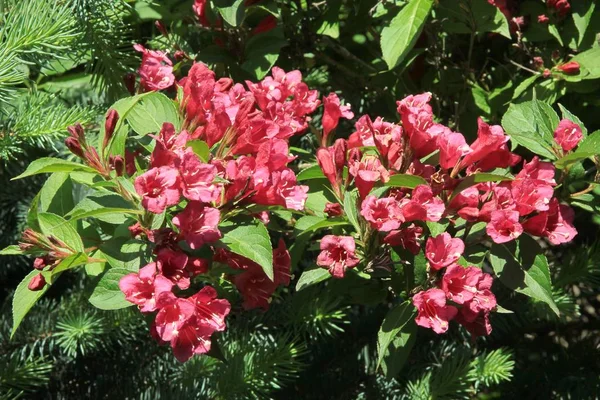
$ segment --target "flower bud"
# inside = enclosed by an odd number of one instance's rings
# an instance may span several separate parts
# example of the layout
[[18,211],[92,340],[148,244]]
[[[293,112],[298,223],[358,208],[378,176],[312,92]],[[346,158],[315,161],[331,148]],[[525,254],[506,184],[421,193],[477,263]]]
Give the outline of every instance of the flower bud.
[[125,162],[122,156],[118,155],[120,156],[115,156],[112,161],[112,164],[117,176],[122,176],[125,170]]
[[65,144],[68,149],[74,154],[81,158],[84,158],[84,153],[78,140],[74,137],[69,137],[65,140]]
[[542,14],[543,15],[539,15],[537,18],[538,23],[543,24],[547,24],[549,22],[549,18],[546,15]]
[[544,64],[542,57],[533,57],[532,61],[533,67],[534,69],[539,70],[543,68]]
[[136,87],[136,75],[133,73],[127,73],[124,77],[124,82],[126,87],[128,91],[132,96],[135,95]]
[[79,123],[75,123],[77,124],[68,127],[67,129],[71,136],[78,140],[78,141],[83,140],[85,140],[85,135],[84,130],[81,124]]
[[164,25],[161,20],[156,20],[155,22],[155,26],[157,29],[163,36],[168,37],[168,33],[165,26]]
[[325,176],[334,187],[337,182],[337,177],[336,170],[335,166],[333,162],[333,158],[328,148],[321,148],[317,150],[317,156],[316,154],[318,164],[323,172]]
[[39,258],[39,257],[34,259],[33,268],[39,270],[43,270],[46,265],[46,261],[45,258]]
[[30,281],[28,285],[28,289],[32,291],[37,291],[41,290],[45,287],[46,283],[44,276],[40,273],[40,274],[34,276]]
[[337,139],[334,143],[333,147],[334,155],[334,161],[338,177],[341,177],[343,174],[343,169],[346,163],[347,157],[347,151],[348,147],[346,139]]
[[544,78],[549,78],[551,76],[551,72],[547,67],[545,70],[544,68],[543,74],[542,74]]
[[327,202],[324,211],[329,217],[334,217],[339,216],[343,214],[343,211],[341,206],[339,203],[335,203]]
[[189,57],[187,55],[184,51],[180,50],[177,50],[174,54],[174,59],[178,62],[179,62]]
[[557,67],[558,70],[568,75],[574,75],[579,74],[580,70],[580,65],[578,62],[574,61],[570,61],[568,62],[558,66]]
[[117,124],[119,119],[119,115],[117,111],[113,109],[110,109],[107,114],[105,124],[105,131],[103,143],[103,148],[106,149],[114,133]]

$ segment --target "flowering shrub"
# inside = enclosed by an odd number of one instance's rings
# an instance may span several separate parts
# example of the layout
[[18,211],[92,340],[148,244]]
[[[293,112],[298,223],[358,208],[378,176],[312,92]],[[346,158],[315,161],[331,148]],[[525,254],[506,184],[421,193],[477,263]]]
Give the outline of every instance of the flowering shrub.
[[[108,311],[129,308],[144,315],[149,335],[182,363],[199,354],[223,358],[217,342],[236,321],[258,315],[269,317],[271,306],[303,301],[316,288],[354,305],[376,306],[381,311],[375,369],[397,377],[418,336],[455,339],[453,332],[467,332],[472,339],[493,334],[496,313],[510,314],[502,294],[512,290],[511,298],[525,296],[552,318],[564,318],[560,295],[552,285],[556,254],[577,237],[574,207],[593,213],[600,161],[599,132],[588,132],[581,120],[561,104],[551,106],[561,97],[587,90],[582,86],[600,78],[596,62],[600,54],[588,38],[595,5],[558,0],[520,2],[492,0],[373,2],[367,10],[357,1],[287,4],[247,1],[195,1],[188,17],[154,24],[160,35],[149,43],[132,46],[140,60],[137,73],[123,76],[130,95],[110,106],[99,128],[90,123],[70,125],[65,143],[73,158],[39,158],[15,179],[51,173],[31,206],[21,240],[0,254],[32,256],[33,269],[17,288],[13,302],[13,335],[33,305],[64,275],[83,269],[93,287],[84,293],[94,307]],[[340,29],[360,21],[348,11],[349,4],[369,15],[363,39],[377,49],[357,56],[341,45]],[[300,43],[315,40],[315,53],[294,54]],[[510,48],[502,65],[495,52],[498,41]],[[322,20],[312,18],[313,8],[327,10]],[[473,49],[482,43],[489,44],[484,58]],[[341,71],[352,79],[341,79],[328,71]],[[297,57],[306,62],[300,73]]]

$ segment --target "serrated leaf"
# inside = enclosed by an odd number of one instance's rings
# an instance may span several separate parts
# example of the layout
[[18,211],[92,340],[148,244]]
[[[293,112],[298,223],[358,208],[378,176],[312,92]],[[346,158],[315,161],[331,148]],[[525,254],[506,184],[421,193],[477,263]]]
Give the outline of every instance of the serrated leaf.
[[32,161],[24,172],[11,180],[14,180],[23,178],[34,175],[43,173],[64,172],[79,171],[96,172],[94,169],[85,165],[60,159],[48,157],[45,157]]
[[230,25],[236,27],[242,24],[245,14],[245,9],[244,0],[213,0],[215,7],[221,15],[226,22]]
[[378,339],[377,343],[378,355],[376,369],[378,369],[382,362],[386,352],[392,342],[404,327],[414,319],[415,313],[415,309],[410,301],[405,301],[405,302],[392,308],[388,313],[383,321],[378,333]]
[[205,163],[209,161],[210,157],[210,149],[208,145],[205,141],[201,140],[189,140],[186,145],[192,148],[192,151]]
[[315,179],[321,179],[325,178],[325,177],[319,165],[314,165],[300,171],[297,175],[297,181],[303,181]]
[[241,225],[223,233],[223,237],[220,239],[220,243],[226,248],[234,253],[245,257],[255,262],[260,265],[267,276],[273,281],[274,277],[273,266],[273,256],[270,238],[266,227],[261,223],[254,225]]
[[433,0],[411,0],[393,19],[390,24],[382,30],[380,42],[383,58],[388,66],[388,69],[392,69],[402,62],[404,58],[413,47],[420,34],[433,6]]
[[586,138],[580,142],[575,152],[582,152],[589,153],[600,154],[600,129],[591,134]]
[[40,291],[32,291],[28,289],[29,281],[35,276],[39,274],[39,271],[33,270],[25,277],[17,287],[14,294],[12,304],[12,309],[13,323],[11,333],[11,338],[13,337],[17,329],[26,315],[37,301],[43,296],[50,286],[46,284]]
[[390,187],[399,187],[410,188],[412,189],[419,185],[423,184],[427,184],[426,180],[421,177],[416,175],[402,174],[396,174],[389,177],[389,181],[384,184],[385,186]]
[[135,209],[133,205],[122,197],[112,193],[92,193],[85,198],[76,205],[67,216],[71,221],[86,218],[93,217],[104,222],[114,224],[120,224],[126,222],[128,214],[142,214],[143,210]]
[[62,217],[51,213],[38,213],[38,220],[40,228],[43,234],[47,236],[53,236],[62,241],[74,250],[74,251],[84,253],[84,247],[80,236],[72,225]]
[[536,80],[542,76],[541,74],[537,74],[532,76],[531,76],[522,81],[515,89],[512,98],[513,101],[517,99],[531,87]]
[[490,263],[495,273],[504,285],[513,290],[545,303],[558,315],[559,311],[553,299],[552,294],[551,280],[547,261],[538,244],[530,237],[526,235],[522,235],[517,241],[501,244],[493,244],[489,256]]
[[25,253],[20,249],[18,245],[10,245],[5,248],[1,250],[0,251],[0,255],[21,255]]
[[270,31],[257,34],[247,41],[245,51],[245,55],[246,61],[240,66],[246,71],[254,75],[256,79],[263,79],[277,60],[282,48],[288,45],[288,41],[284,37],[282,28],[278,27]]
[[149,133],[158,133],[161,129],[164,123],[168,122],[173,124],[176,131],[180,131],[181,123],[179,115],[175,102],[160,92],[152,92],[140,99],[129,111],[125,117],[132,129],[140,135],[145,135]]
[[343,206],[345,214],[350,222],[354,227],[360,235],[361,230],[358,213],[358,194],[357,190],[353,190],[345,193]]
[[506,18],[499,8],[491,4],[486,0],[471,0],[472,13],[475,17],[474,21],[477,27],[475,31],[480,33],[491,32],[497,33],[509,39],[511,39],[509,24]]
[[551,149],[554,142],[553,133],[559,122],[559,118],[555,111],[547,104],[541,101],[533,100],[517,104],[511,104],[502,119],[502,127],[511,137],[519,135],[519,140],[528,139],[538,142],[538,145],[547,149]]
[[596,4],[594,0],[580,0],[572,2],[571,7],[571,16],[573,20],[575,26],[578,32],[578,36],[577,45],[581,45],[587,29],[593,16]]
[[323,268],[315,268],[317,269],[308,270],[304,271],[300,277],[296,285],[296,291],[300,291],[309,286],[323,281],[330,278],[332,276],[327,269]]
[[97,308],[104,310],[115,310],[133,306],[133,304],[127,301],[124,294],[119,287],[119,282],[121,278],[133,272],[127,269],[111,268],[101,277],[88,300],[93,305]]
[[114,238],[101,244],[100,249],[104,255],[109,264],[113,268],[125,269],[129,271],[137,272],[142,267],[149,262],[152,248],[149,243],[141,240],[125,238]]
[[53,173],[44,184],[40,192],[39,202],[39,211],[44,212],[50,212],[59,215],[64,216],[74,207],[73,192],[73,185],[68,172]]

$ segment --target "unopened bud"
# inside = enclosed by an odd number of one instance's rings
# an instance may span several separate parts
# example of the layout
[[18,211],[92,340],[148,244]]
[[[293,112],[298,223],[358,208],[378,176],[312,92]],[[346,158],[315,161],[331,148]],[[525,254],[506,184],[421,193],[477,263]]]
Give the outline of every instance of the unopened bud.
[[539,57],[533,57],[532,62],[534,69],[538,70],[542,68],[543,68],[544,62],[542,58],[542,57],[537,56]]
[[574,61],[570,61],[568,62],[558,66],[557,69],[562,72],[568,75],[574,75],[579,74],[580,70],[580,65],[578,62]]
[[184,51],[180,50],[176,50],[174,54],[174,59],[178,62],[188,58],[187,54]]
[[156,20],[155,22],[155,26],[160,33],[166,37],[168,37],[168,33],[165,26],[164,25],[161,20]]
[[103,143],[103,148],[106,149],[114,133],[117,123],[119,119],[119,115],[117,111],[113,109],[110,109],[107,114],[105,124],[105,131]]
[[542,14],[543,15],[539,15],[537,18],[538,23],[543,24],[548,24],[549,20],[549,19],[546,15]]
[[551,76],[551,72],[547,67],[545,70],[544,68],[543,74],[542,74],[544,78],[549,78]]
[[39,270],[43,270],[43,269],[46,265],[46,260],[43,258],[35,258],[33,265],[33,268]]
[[82,148],[78,140],[74,137],[69,137],[65,140],[65,144],[68,149],[74,154],[81,158],[84,158],[84,153]]
[[71,136],[75,138],[79,141],[85,139],[85,135],[84,130],[81,124],[79,123],[75,123],[77,124],[68,127],[67,129]]
[[28,285],[28,289],[32,291],[37,291],[41,290],[45,287],[46,283],[44,276],[40,273],[32,278],[29,283]]
[[122,176],[125,170],[125,162],[122,156],[118,155],[113,158],[112,163],[114,169],[117,175],[118,176]]
[[334,143],[333,147],[334,151],[334,161],[336,168],[338,176],[342,176],[344,167],[346,163],[347,157],[347,149],[348,147],[346,139],[337,139]]
[[136,75],[133,73],[127,73],[124,77],[124,83],[128,91],[131,95],[135,95],[136,87]]

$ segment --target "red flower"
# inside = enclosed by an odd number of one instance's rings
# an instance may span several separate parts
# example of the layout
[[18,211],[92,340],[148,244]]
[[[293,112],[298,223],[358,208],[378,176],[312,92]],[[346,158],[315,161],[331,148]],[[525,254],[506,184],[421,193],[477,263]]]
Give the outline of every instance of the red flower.
[[186,151],[182,156],[180,168],[182,194],[189,200],[198,201],[206,203],[216,201],[220,195],[220,190],[213,182],[217,174],[217,170],[215,166],[210,164],[202,163],[196,154],[191,151]]
[[[460,311],[456,316],[456,321],[467,329],[468,332],[475,338],[479,336],[487,336],[491,334],[492,328],[489,319],[489,313],[479,313],[474,316],[470,313],[468,309],[463,307]],[[469,317],[465,317],[466,314]]]
[[349,167],[349,172],[355,179],[355,184],[358,189],[361,198],[365,198],[374,186],[376,182],[386,183],[389,179],[389,172],[383,166],[378,158],[374,156],[367,156],[361,161],[351,161]]
[[275,285],[281,285],[288,286],[290,282],[291,274],[290,276],[291,266],[291,257],[289,251],[288,251],[284,241],[281,238],[278,243],[278,247],[273,250],[274,281]]
[[441,289],[445,292],[448,299],[458,304],[465,304],[473,299],[476,292],[478,291],[477,286],[479,282],[483,277],[483,273],[479,268],[473,267],[463,267],[455,264],[450,266],[446,270],[441,283]]
[[139,273],[135,273],[129,274],[121,278],[119,282],[119,287],[125,295],[126,300],[139,306],[141,312],[150,312],[154,311],[161,306],[161,300],[169,298],[173,284],[170,280],[163,276],[156,274],[157,270],[156,263],[150,263],[139,270]]
[[352,268],[358,264],[360,260],[355,256],[355,240],[350,236],[341,236],[327,235],[321,240],[320,247],[321,251],[317,259],[317,265],[328,269],[331,275],[335,278],[343,278],[347,268]]
[[509,140],[509,137],[505,135],[501,126],[495,125],[490,126],[480,118],[478,120],[478,129],[477,138],[470,147],[472,151],[464,157],[460,164],[460,168],[464,168],[482,160],[494,152],[500,150],[505,143]]
[[180,83],[183,87],[183,96],[182,103],[185,107],[187,121],[204,124],[207,119],[207,112],[213,108],[212,99],[214,94],[215,80],[214,72],[208,69],[204,63],[194,63],[187,76]]
[[207,207],[198,202],[190,201],[182,212],[174,216],[172,220],[174,225],[178,227],[180,232],[184,239],[192,249],[199,249],[206,243],[211,243],[219,239],[221,236],[218,226],[220,219],[220,213],[218,209]]
[[566,152],[567,152],[575,148],[579,143],[583,137],[582,129],[579,125],[567,119],[562,119],[554,132],[554,137],[556,141],[562,148]]
[[164,123],[162,126],[158,136],[153,136],[155,139],[155,147],[151,155],[150,165],[153,167],[160,167],[164,166],[169,167],[178,167],[180,160],[180,154],[184,149],[189,138],[188,134],[186,131],[176,134],[173,124],[169,123]]
[[569,13],[571,7],[568,0],[547,0],[547,4],[548,8],[553,9],[556,11],[559,16],[563,17],[567,14]]
[[495,243],[503,243],[511,241],[515,239],[521,235],[523,231],[523,228],[519,222],[519,212],[510,210],[498,210],[491,213],[491,218],[489,223],[486,228],[487,233]]
[[384,242],[392,246],[400,246],[414,254],[418,254],[420,250],[420,245],[419,241],[421,236],[423,232],[423,228],[414,224],[412,224],[407,227],[397,230],[392,231],[384,238]]
[[267,167],[261,167],[254,171],[253,177],[255,193],[250,199],[257,204],[268,205],[280,205],[290,209],[299,210],[303,210],[307,198],[308,186],[297,185],[297,179],[292,169],[286,168],[281,171],[274,171],[270,173]]
[[179,180],[179,174],[176,169],[168,167],[162,167],[158,168],[152,168],[143,174],[137,177],[134,184],[136,191],[142,198],[142,206],[151,212],[158,214],[162,213],[167,207],[178,204],[180,199]]
[[439,334],[445,333],[448,329],[449,325],[449,321],[453,319],[457,313],[457,307],[446,305],[446,296],[443,290],[439,289],[428,289],[430,290],[418,292],[412,299],[414,306],[418,309],[418,314],[415,320],[416,324],[423,327],[432,329]]
[[340,216],[343,214],[343,210],[340,204],[339,203],[335,203],[327,202],[324,211],[329,217],[333,217]]
[[206,259],[194,257],[189,257],[186,265],[186,269],[189,273],[191,277],[201,274],[205,274],[208,270],[210,265],[210,261]]
[[440,220],[445,210],[444,204],[442,200],[434,196],[431,187],[424,185],[418,185],[413,191],[410,199],[403,199],[400,204],[400,205],[405,221],[412,221],[416,220],[427,221],[433,221],[435,222]]
[[190,282],[189,274],[186,268],[188,262],[188,258],[186,254],[182,252],[178,252],[167,248],[164,248],[158,251],[156,264],[161,274],[181,289],[185,289],[189,288]]
[[574,61],[569,61],[556,67],[558,70],[568,75],[575,75],[579,74],[580,70],[580,65],[578,62]]
[[465,248],[463,241],[458,238],[453,238],[447,233],[443,233],[435,237],[430,237],[427,241],[425,254],[430,263],[431,267],[435,270],[450,266],[455,263],[456,263],[463,253]]
[[274,15],[269,15],[260,21],[258,25],[252,30],[252,34],[256,35],[263,32],[267,32],[273,29],[277,26],[277,19]]
[[324,111],[322,120],[323,132],[321,143],[322,147],[327,146],[327,139],[331,131],[332,131],[337,127],[340,118],[352,119],[354,115],[350,109],[349,105],[341,106],[339,97],[334,93],[330,93],[328,96],[323,98]]
[[269,279],[260,266],[252,262],[248,262],[245,266],[245,271],[232,277],[232,281],[243,297],[242,307],[247,310],[257,308],[261,308],[266,311],[269,307],[271,297],[278,285]]
[[380,198],[373,196],[367,196],[365,200],[362,203],[361,210],[361,214],[373,227],[382,232],[387,232],[399,228],[404,219],[396,199],[392,197]]
[[172,63],[164,52],[149,50],[138,44],[134,45],[135,50],[142,53],[142,62],[138,72],[140,76],[140,83],[142,87],[146,91],[162,90],[172,86],[175,80],[173,73]]
[[194,4],[192,7],[195,14],[203,26],[207,27],[211,26],[206,15],[206,6],[207,0],[194,0]]
[[466,143],[464,136],[460,133],[454,132],[449,129],[445,129],[437,138],[437,146],[440,150],[439,161],[441,167],[447,169],[453,168],[462,157],[471,152],[470,148]]
[[553,198],[550,203],[548,211],[542,212],[523,223],[523,227],[527,232],[540,237],[547,237],[550,242],[554,245],[570,242],[578,233],[573,225],[574,215],[573,210],[567,205],[559,204],[557,199]]

